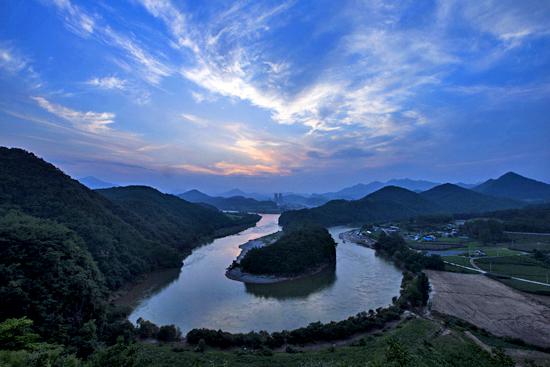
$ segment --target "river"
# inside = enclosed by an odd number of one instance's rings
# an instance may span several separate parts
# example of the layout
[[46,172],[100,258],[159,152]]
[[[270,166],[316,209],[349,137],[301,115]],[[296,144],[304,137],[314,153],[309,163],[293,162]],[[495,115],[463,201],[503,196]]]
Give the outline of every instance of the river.
[[171,324],[178,325],[184,334],[192,329],[201,327],[234,332],[247,332],[253,330],[279,331],[293,329],[317,321],[325,322],[342,320],[359,312],[389,305],[393,296],[398,296],[401,282],[401,272],[391,263],[375,255],[372,249],[342,241],[338,235],[351,227],[333,227],[328,230],[338,244],[336,270],[327,271],[297,280],[275,284],[246,284],[225,278],[225,270],[241,251],[238,246],[248,241],[274,232],[280,229],[277,223],[279,215],[265,214],[256,226],[237,234],[217,239],[210,243],[196,249],[186,258],[179,274],[176,279],[140,301],[128,319],[135,323],[139,316],[158,325]]

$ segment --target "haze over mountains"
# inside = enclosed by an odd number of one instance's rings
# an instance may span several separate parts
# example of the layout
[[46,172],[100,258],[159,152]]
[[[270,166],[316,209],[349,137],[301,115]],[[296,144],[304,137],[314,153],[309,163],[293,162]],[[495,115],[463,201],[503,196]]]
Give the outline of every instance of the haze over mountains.
[[[550,185],[542,182],[527,178],[513,172],[509,172],[496,179],[490,179],[480,184],[470,184],[462,183],[452,184],[448,183],[442,185],[431,181],[406,179],[394,179],[384,182],[376,181],[366,184],[360,183],[337,191],[318,194],[300,194],[289,192],[283,193],[281,198],[276,204],[271,193],[249,193],[237,188],[232,189],[217,195],[210,195],[195,189],[184,192],[178,196],[190,202],[210,205],[220,210],[233,211],[273,213],[289,210],[318,207],[332,200],[358,200],[385,187],[392,186],[403,188],[423,195],[430,200],[439,202],[447,211],[458,212],[476,212],[517,207],[524,203],[540,203],[550,201]],[[116,186],[115,185],[90,176],[79,180],[88,187],[100,189]]]
[[[314,222],[327,226],[353,223],[404,219],[420,215],[433,214],[477,213],[522,207],[528,204],[528,201],[515,200],[514,197],[529,197],[529,202],[544,202],[546,190],[550,190],[550,185],[542,183],[514,174],[508,173],[495,180],[491,180],[476,187],[472,190],[448,183],[436,186],[428,190],[418,193],[395,186],[387,186],[358,200],[334,200],[315,208],[286,212],[281,215],[280,222],[282,226],[297,222]],[[482,190],[491,191],[500,193],[499,197],[478,192]],[[526,196],[522,191],[528,188],[532,188],[530,194]]]

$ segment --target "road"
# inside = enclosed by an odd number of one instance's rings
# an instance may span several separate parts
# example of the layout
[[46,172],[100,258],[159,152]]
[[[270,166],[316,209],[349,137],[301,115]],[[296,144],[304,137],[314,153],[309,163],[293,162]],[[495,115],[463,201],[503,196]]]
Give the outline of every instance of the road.
[[[478,272],[482,274],[486,274],[490,272],[488,272],[483,270],[475,265],[474,261],[474,258],[470,258],[470,263],[473,267],[469,267],[461,265],[447,261],[444,260],[444,264],[445,263],[458,267]],[[534,281],[522,278],[514,277],[511,276],[508,278],[513,279],[519,281],[550,287],[550,284],[544,283],[542,282]]]

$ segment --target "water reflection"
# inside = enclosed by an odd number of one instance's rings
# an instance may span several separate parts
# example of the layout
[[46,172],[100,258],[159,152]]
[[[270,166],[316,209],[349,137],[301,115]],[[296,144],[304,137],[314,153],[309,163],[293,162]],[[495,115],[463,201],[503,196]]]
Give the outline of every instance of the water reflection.
[[278,231],[278,215],[263,215],[257,226],[235,235],[220,238],[207,245],[196,249],[186,258],[176,281],[163,282],[160,290],[141,299],[138,305],[129,317],[133,323],[140,317],[160,325],[175,324],[185,333],[194,328],[222,329],[231,332],[247,332],[251,330],[262,330],[273,331],[296,328],[317,321],[326,322],[344,319],[359,312],[389,305],[392,297],[398,295],[401,281],[401,272],[392,264],[376,256],[374,250],[349,243],[343,243],[339,238],[340,233],[351,228],[336,227],[328,229],[338,245],[335,269],[292,281],[268,285],[251,285],[228,279],[225,275],[225,269],[235,258],[240,250],[238,246],[250,240]]
[[246,292],[257,297],[266,298],[273,298],[278,300],[299,299],[304,299],[313,293],[332,288],[337,278],[335,265],[334,267],[328,268],[316,274],[289,281],[271,284],[259,284],[245,283],[245,288]]

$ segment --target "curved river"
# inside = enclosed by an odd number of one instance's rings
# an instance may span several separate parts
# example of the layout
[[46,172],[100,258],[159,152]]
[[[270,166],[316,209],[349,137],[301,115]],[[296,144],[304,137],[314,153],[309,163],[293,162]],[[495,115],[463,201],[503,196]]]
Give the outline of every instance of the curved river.
[[329,230],[337,244],[337,269],[296,280],[275,284],[246,284],[225,278],[225,270],[240,252],[239,245],[256,238],[278,231],[278,215],[266,214],[254,227],[237,234],[217,239],[207,245],[197,248],[185,261],[177,278],[156,293],[141,301],[129,317],[134,324],[139,316],[158,325],[173,324],[179,326],[184,334],[193,328],[208,328],[234,332],[247,332],[253,330],[279,331],[285,329],[290,330],[317,321],[325,322],[342,320],[359,312],[386,306],[391,303],[392,296],[398,296],[402,276],[400,271],[390,263],[376,256],[373,250],[349,242],[345,243],[337,235],[352,228],[344,227],[334,227]]

